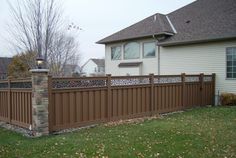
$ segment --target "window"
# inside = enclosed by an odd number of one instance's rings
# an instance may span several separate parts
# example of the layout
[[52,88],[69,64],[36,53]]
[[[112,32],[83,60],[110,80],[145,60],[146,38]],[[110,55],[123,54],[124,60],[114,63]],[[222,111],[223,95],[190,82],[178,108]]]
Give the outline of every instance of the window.
[[104,67],[100,67],[100,72],[104,72]]
[[98,67],[98,72],[104,72],[104,68],[102,67]]
[[139,43],[133,42],[131,42],[124,45],[124,59],[136,59],[140,57],[140,52]]
[[226,78],[231,79],[236,79],[236,47],[231,47],[233,48],[227,48],[226,51],[226,61],[227,59],[226,63],[227,61],[226,66]]
[[114,60],[120,60],[121,58],[121,46],[114,46],[116,47],[111,47],[111,59]]
[[155,57],[156,47],[155,42],[150,42],[148,43],[144,43],[143,46],[143,56],[144,58]]

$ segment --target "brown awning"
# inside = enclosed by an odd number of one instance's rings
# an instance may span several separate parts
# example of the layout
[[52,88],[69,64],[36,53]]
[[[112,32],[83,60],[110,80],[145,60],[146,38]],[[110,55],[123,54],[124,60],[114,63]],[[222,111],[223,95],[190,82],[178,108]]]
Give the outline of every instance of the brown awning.
[[143,63],[141,62],[128,62],[124,63],[120,63],[118,66],[119,67],[137,67],[141,65]]

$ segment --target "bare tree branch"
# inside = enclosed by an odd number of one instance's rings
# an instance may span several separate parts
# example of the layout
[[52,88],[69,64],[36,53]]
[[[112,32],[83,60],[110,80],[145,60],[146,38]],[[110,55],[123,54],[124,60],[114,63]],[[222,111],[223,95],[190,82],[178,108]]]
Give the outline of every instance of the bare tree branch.
[[[9,26],[9,42],[14,50],[15,50],[19,53],[26,52],[30,52],[35,53],[44,57],[45,61],[45,66],[49,68],[52,74],[57,75],[63,76],[63,72],[65,72],[65,68],[69,65],[76,64],[80,58],[78,48],[78,42],[75,36],[68,33],[67,29],[64,24],[63,14],[62,10],[60,6],[56,0],[17,0],[17,3],[14,5],[9,2],[8,1],[11,11],[12,22]],[[29,64],[31,68],[35,67],[34,61],[30,61]],[[34,58],[29,60],[35,60]]]

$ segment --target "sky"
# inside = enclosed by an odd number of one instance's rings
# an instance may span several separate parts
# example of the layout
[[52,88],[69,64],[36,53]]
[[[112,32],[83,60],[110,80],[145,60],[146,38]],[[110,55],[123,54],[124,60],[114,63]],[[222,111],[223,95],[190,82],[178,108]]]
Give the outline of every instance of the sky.
[[[69,23],[73,22],[78,27],[82,28],[77,35],[79,40],[79,50],[82,58],[80,64],[82,64],[90,58],[103,58],[105,55],[105,49],[104,45],[96,44],[97,41],[110,35],[133,24],[142,20],[147,17],[157,13],[167,14],[188,4],[195,0],[59,0],[62,1],[64,13],[67,21]],[[7,1],[9,1],[14,4],[14,0],[0,0],[0,56],[5,56],[10,57],[14,55],[14,52],[10,52],[7,46],[6,39],[6,30],[10,29],[5,26],[11,19],[9,11],[9,7]]]

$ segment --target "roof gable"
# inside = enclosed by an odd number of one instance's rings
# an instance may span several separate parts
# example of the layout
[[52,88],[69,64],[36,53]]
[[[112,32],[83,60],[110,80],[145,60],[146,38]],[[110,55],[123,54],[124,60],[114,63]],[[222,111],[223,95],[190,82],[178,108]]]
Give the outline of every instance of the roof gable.
[[90,61],[91,61],[97,65],[99,67],[105,67],[105,59],[98,59],[92,58],[90,59],[86,62],[84,64],[82,67],[83,67]]
[[163,40],[159,41],[159,45],[164,45],[162,46],[181,44],[190,42],[194,43],[195,42],[203,41],[220,40],[227,39],[236,38],[236,4],[235,0],[198,0],[177,10],[166,15],[160,14],[158,13],[147,18],[135,24],[109,36],[97,42],[98,43],[103,44],[133,39],[149,37],[153,35],[170,35],[165,37]]
[[168,45],[182,43],[198,41],[206,41],[236,37],[236,4],[235,0],[198,0],[167,15],[177,31],[175,35],[168,38],[161,42],[160,45]]
[[147,37],[159,34],[172,34],[174,33],[165,15],[157,13],[143,20],[128,27],[101,40],[97,42],[97,43],[101,44],[115,42],[130,39],[135,39],[140,38]]
[[105,65],[105,60],[103,59],[90,59],[99,67],[104,67]]

